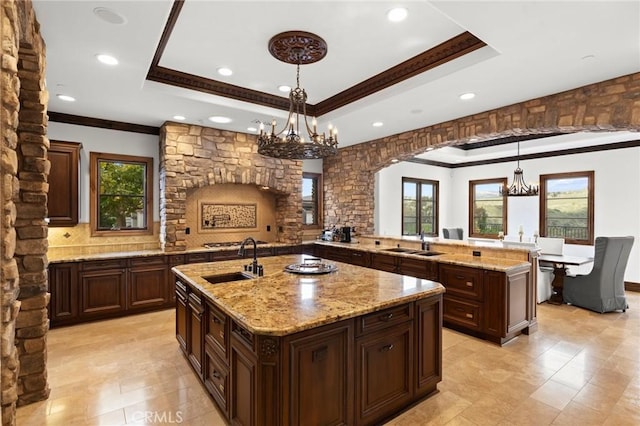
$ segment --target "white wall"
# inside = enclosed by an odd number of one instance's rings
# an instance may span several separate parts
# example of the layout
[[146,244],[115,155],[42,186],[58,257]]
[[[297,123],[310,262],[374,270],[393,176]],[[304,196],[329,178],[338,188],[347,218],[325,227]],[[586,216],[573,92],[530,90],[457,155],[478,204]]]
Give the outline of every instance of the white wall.
[[[635,239],[625,277],[627,281],[640,282],[640,148],[629,148],[614,150],[522,161],[520,165],[524,172],[526,182],[538,182],[541,174],[594,170],[595,174],[595,216],[594,220],[595,236],[618,236],[633,235]],[[400,235],[401,223],[401,176],[440,180],[440,227],[462,227],[468,236],[468,180],[506,177],[512,183],[515,162],[449,169],[412,163],[400,163],[379,172],[376,181],[376,208],[377,212],[376,233],[383,235]],[[538,229],[539,197],[511,197],[508,201],[508,234],[517,235],[518,226],[522,225],[526,236],[530,236]],[[593,256],[593,246],[566,245],[565,254]],[[578,273],[588,272],[590,265],[572,271]]]
[[90,215],[89,209],[90,187],[90,152],[98,152],[137,156],[152,157],[154,166],[153,177],[154,192],[153,197],[153,222],[159,221],[159,136],[98,128],[53,122],[48,122],[48,139],[53,140],[82,143],[82,149],[80,153],[79,186],[79,222],[88,224]]

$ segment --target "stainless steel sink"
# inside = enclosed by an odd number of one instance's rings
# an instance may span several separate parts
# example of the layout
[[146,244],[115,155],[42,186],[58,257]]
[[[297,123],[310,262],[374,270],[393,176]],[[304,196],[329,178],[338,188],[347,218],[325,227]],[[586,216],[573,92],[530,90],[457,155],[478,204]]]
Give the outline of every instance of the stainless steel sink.
[[253,279],[255,277],[247,273],[241,272],[230,272],[232,273],[219,274],[210,276],[202,277],[210,283],[213,284],[223,283],[236,281]]
[[385,251],[400,253],[415,253],[416,251],[417,250],[413,249],[406,248],[397,247],[395,248],[382,249]]
[[439,252],[425,251],[416,251],[411,253],[412,254],[414,254],[422,256],[434,256],[443,254]]

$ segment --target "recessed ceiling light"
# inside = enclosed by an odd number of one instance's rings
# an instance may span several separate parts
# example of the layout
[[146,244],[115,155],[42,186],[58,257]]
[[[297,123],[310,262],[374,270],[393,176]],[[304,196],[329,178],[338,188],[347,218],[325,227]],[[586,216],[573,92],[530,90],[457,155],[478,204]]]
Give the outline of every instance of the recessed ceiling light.
[[406,19],[408,12],[406,8],[401,7],[397,7],[397,8],[392,9],[387,12],[387,19],[392,22],[400,22]]
[[474,98],[475,97],[475,93],[467,92],[469,93],[466,93],[462,94],[458,97],[462,100],[469,100]]
[[290,92],[292,88],[290,86],[286,85],[281,85],[277,87],[280,92]]
[[113,66],[118,64],[118,60],[114,57],[106,54],[100,54],[96,55],[96,57],[100,62],[104,64]]
[[230,69],[225,67],[221,67],[217,69],[217,71],[220,75],[227,76],[231,76],[233,73],[234,72]]
[[399,160],[394,158],[394,159],[391,160],[392,163],[398,163],[399,161]]
[[181,121],[186,119],[186,117],[181,115],[175,115],[174,114],[173,119]]
[[113,10],[108,8],[102,7],[98,7],[93,9],[93,13],[98,17],[104,21],[111,24],[120,25],[125,24],[127,21],[125,17],[119,14]]
[[252,132],[257,132],[257,128],[253,127],[249,127],[248,126],[247,131]]
[[212,116],[208,118],[211,121],[215,123],[224,124],[229,123],[233,120],[231,118],[220,116]]
[[378,122],[380,121],[372,123],[372,126],[375,127],[381,127],[383,126],[383,122]]
[[73,97],[68,95],[60,94],[55,95],[61,100],[68,102],[74,102],[76,99]]

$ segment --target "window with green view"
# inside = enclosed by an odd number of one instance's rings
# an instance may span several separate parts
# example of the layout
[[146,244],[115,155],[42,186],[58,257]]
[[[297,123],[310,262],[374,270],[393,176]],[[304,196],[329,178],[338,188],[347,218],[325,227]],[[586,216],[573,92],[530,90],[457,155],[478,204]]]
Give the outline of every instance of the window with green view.
[[434,181],[409,178],[402,178],[402,235],[416,235],[422,233],[429,236],[437,236],[438,230],[438,223],[439,181]]
[[564,238],[566,243],[591,245],[595,242],[593,229],[594,217],[593,213],[594,199],[593,191],[594,171],[540,175],[540,219],[542,236]]
[[506,233],[507,223],[507,202],[506,197],[500,194],[500,188],[506,185],[507,181],[505,178],[469,181],[469,192],[470,196],[469,211],[469,221],[470,237],[497,238],[500,231]]
[[151,213],[152,189],[152,158],[96,153],[91,152],[92,211],[91,215],[93,232],[144,231],[152,231],[151,226],[152,217]]

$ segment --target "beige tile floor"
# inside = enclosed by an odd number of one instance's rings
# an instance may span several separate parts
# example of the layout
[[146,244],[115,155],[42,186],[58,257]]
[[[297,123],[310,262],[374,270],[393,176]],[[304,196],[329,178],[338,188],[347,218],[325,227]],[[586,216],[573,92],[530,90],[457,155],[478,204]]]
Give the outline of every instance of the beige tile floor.
[[[387,424],[400,426],[411,425],[640,425],[640,293],[627,293],[630,309],[625,313],[596,314],[573,306],[538,305],[539,331],[529,336],[521,336],[502,347],[445,329],[443,333],[443,380],[439,385],[439,393],[420,403]],[[50,399],[17,409],[17,425],[106,425],[145,424],[224,425],[212,402],[189,368],[175,341],[173,311],[169,310],[125,318],[51,330],[48,338]]]

